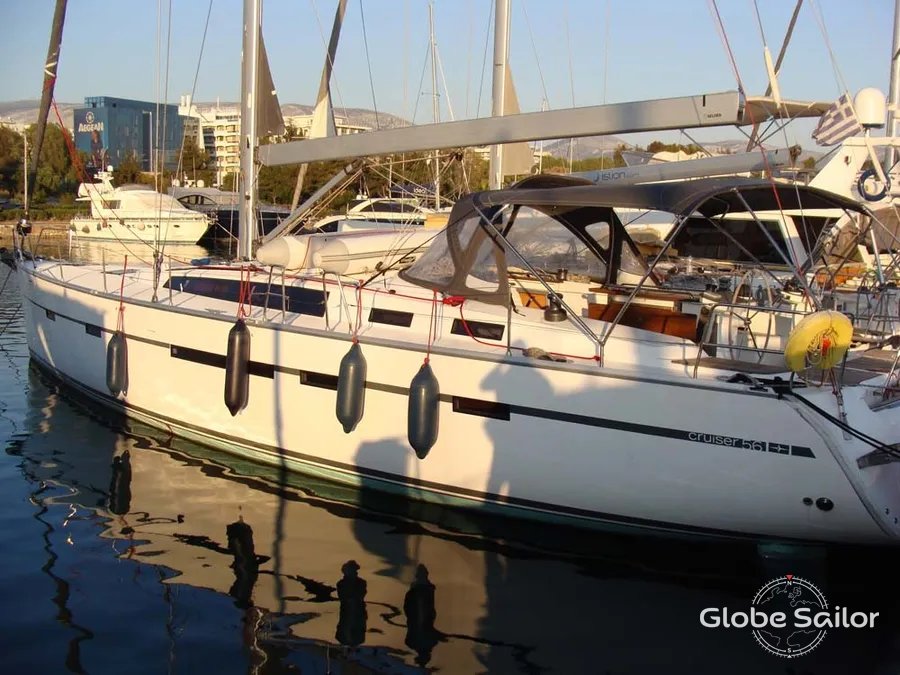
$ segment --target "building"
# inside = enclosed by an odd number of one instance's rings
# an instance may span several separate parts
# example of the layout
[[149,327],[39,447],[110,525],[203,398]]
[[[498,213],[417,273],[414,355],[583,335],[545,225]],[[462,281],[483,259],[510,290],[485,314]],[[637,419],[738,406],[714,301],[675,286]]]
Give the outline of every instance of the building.
[[239,107],[233,105],[224,107],[219,105],[200,107],[193,103],[189,94],[180,98],[179,111],[185,118],[185,138],[191,138],[198,148],[208,153],[216,174],[215,185],[222,185],[225,177],[230,174],[238,174],[240,169],[240,146],[239,142],[241,113]]
[[[308,115],[298,115],[288,116],[283,119],[286,127],[292,129],[296,137],[307,138],[313,122],[313,114]],[[347,119],[335,117],[335,127],[338,136],[358,133],[369,131],[370,127],[352,124]]]
[[[239,173],[240,167],[240,108],[233,105],[221,105],[199,106],[192,102],[189,94],[181,97],[178,109],[184,120],[185,137],[193,139],[198,148],[207,151],[213,164],[216,174],[216,185],[222,185],[226,175]],[[284,117],[285,126],[294,130],[296,137],[306,137],[312,122],[312,115],[300,115]],[[348,120],[336,118],[335,122],[338,135],[342,135],[367,131],[369,127],[351,124]]]
[[177,167],[184,130],[184,123],[177,106],[103,96],[85,98],[84,107],[74,109],[74,135],[76,148],[88,154],[88,164],[97,170],[110,166],[117,167],[125,158],[133,157],[138,160],[145,171],[157,171],[161,162],[164,169],[173,169]]

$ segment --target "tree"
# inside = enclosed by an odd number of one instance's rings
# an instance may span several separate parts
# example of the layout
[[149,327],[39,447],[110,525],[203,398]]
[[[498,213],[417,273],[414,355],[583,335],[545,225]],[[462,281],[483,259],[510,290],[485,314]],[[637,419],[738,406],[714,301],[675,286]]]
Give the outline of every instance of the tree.
[[125,157],[113,171],[113,178],[116,185],[122,185],[130,183],[141,183],[142,169],[141,163],[134,152]]
[[23,151],[23,139],[22,135],[3,125],[0,129],[0,188],[11,195],[17,190],[21,179],[21,174]]
[[[54,124],[48,124],[46,128],[44,138],[38,163],[33,194],[35,201],[40,202],[50,197],[58,197],[76,190],[79,180],[71,154],[74,149],[74,144],[68,131]],[[34,124],[28,129],[29,143],[33,138],[36,130]]]

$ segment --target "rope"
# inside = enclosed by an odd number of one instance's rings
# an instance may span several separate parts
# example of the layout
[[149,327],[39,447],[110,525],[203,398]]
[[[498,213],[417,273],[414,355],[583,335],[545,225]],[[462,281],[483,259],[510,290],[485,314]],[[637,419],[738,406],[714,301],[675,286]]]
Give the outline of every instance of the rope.
[[437,297],[437,290],[435,289],[433,293],[429,331],[426,354],[424,361],[424,365],[428,365],[430,361],[430,357],[434,334],[436,333]]
[[356,292],[357,311],[356,322],[353,330],[352,339],[352,343],[358,343],[358,333],[361,326],[362,318],[362,285],[357,283]]
[[247,268],[246,280],[244,276],[245,267],[241,266],[239,270],[240,274],[240,287],[238,301],[238,307],[236,317],[238,319],[248,317],[252,308],[251,303],[251,277],[252,269]]
[[[13,319],[18,315],[18,311],[21,307],[21,302],[20,302],[0,331],[0,335],[3,335],[8,328],[11,324]],[[3,293],[9,280],[13,275],[12,269],[11,271],[10,269],[4,281],[2,286],[0,286],[0,297]]]
[[549,102],[549,97],[541,65],[540,59],[538,55],[536,44],[527,9],[527,3],[523,1],[521,4],[525,20],[531,43],[532,49],[535,59],[540,81],[544,100]]
[[791,389],[783,393],[787,393],[793,396],[800,402],[842,430],[855,437],[867,445],[894,458],[900,459],[900,451],[893,447],[851,426],[842,420],[834,416]]
[[482,96],[484,85],[485,71],[488,58],[488,49],[490,32],[490,28],[494,14],[494,3],[491,2],[488,19],[486,23],[485,43],[482,64],[481,74],[475,111],[476,118],[480,113]]
[[124,331],[124,313],[125,309],[124,302],[124,282],[127,269],[128,256],[126,255],[124,259],[123,269],[120,282],[119,304],[117,322],[117,331]]
[[[495,344],[484,341],[475,336],[466,319],[463,312],[463,306],[466,300],[465,296],[447,296],[442,299],[442,304],[454,307],[459,307],[460,315],[460,321],[468,337],[477,343],[486,346],[508,350],[512,349],[510,345]],[[556,352],[545,352],[549,355],[581,360],[596,361],[600,361],[600,355],[585,356]]]
[[[213,0],[210,0],[199,52],[193,81],[190,94],[190,98],[192,105],[194,99],[200,71],[210,20]],[[183,172],[184,168],[184,139],[183,137],[176,171],[180,176]]]
[[367,38],[366,24],[363,7],[364,2],[359,2],[359,6],[362,26],[362,30],[367,64],[370,87],[372,96],[373,108],[375,115],[375,124],[376,130],[380,128],[379,114],[376,99],[371,63]]

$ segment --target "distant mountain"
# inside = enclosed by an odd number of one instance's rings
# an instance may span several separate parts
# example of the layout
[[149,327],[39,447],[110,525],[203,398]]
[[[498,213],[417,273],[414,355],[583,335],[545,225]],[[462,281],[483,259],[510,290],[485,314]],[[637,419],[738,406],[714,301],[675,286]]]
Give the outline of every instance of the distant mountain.
[[[371,110],[355,108],[335,108],[335,116],[348,120],[351,124],[384,129],[409,126],[409,122],[395,115],[379,111],[377,114]],[[17,124],[31,124],[37,120],[40,102],[36,100],[22,100],[9,102],[0,102],[0,119]],[[73,110],[82,107],[83,103],[58,103],[57,106],[66,126],[71,129],[74,125]],[[289,103],[282,106],[282,112],[284,116],[312,114],[313,106]],[[197,107],[201,109],[215,107],[216,103],[208,103],[196,102]],[[219,107],[238,107],[238,102],[218,102]],[[56,122],[56,116],[51,109],[50,122]]]
[[[37,121],[40,104],[40,100],[22,100],[9,102],[0,102],[0,118],[5,122],[11,122],[15,124],[31,124]],[[82,103],[69,103],[57,102],[56,105],[63,120],[64,125],[70,129],[74,126],[73,113],[74,108],[82,106]],[[51,107],[50,116],[50,122],[56,122],[56,116]]]
[[[609,154],[615,151],[617,147],[624,144],[628,147],[632,147],[616,136],[594,136],[574,139],[573,156],[574,160],[581,160],[599,157],[604,153]],[[545,141],[543,147],[544,151],[555,157],[567,158],[569,154],[570,141],[565,139],[550,141]]]
[[[409,122],[404,119],[393,114],[379,111],[376,116],[375,111],[357,108],[335,108],[334,113],[336,118],[347,120],[351,124],[375,128],[386,129],[409,126]],[[281,106],[283,116],[311,115],[315,106],[302,104],[288,103]],[[198,109],[203,110],[216,107],[224,108],[239,107],[239,102],[194,102]]]
[[[336,117],[345,119],[351,124],[365,126],[375,129],[388,129],[409,126],[410,122],[400,117],[380,110],[377,114],[373,111],[368,109],[335,107],[334,113]],[[292,103],[281,105],[283,116],[302,115],[310,115],[313,111],[313,106]]]

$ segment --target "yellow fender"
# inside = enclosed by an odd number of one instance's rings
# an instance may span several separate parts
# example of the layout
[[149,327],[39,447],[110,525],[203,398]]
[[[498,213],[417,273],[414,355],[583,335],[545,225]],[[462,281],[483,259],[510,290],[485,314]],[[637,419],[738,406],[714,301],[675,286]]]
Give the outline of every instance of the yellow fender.
[[853,329],[850,319],[843,313],[831,310],[822,310],[806,316],[796,325],[789,335],[784,352],[785,363],[788,369],[795,373],[809,368],[830,369],[842,361],[851,344]]

